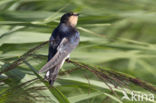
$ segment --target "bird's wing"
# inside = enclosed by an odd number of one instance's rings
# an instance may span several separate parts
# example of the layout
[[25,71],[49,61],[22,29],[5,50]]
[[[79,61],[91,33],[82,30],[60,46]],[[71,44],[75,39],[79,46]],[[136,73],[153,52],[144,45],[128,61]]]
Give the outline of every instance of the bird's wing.
[[59,37],[57,30],[58,32],[57,27],[53,32],[50,38],[49,47],[48,57],[48,61],[52,59],[50,58],[54,58],[52,57],[56,54],[57,50],[57,46],[58,46],[60,42],[61,41],[57,39],[56,35],[58,35]]
[[48,70],[52,68],[61,62],[63,62],[61,61],[67,57],[67,56],[76,46],[69,42],[70,41],[66,38],[63,38],[60,44],[57,49],[57,52],[54,56],[48,63],[43,66],[39,72],[39,73],[48,71]]

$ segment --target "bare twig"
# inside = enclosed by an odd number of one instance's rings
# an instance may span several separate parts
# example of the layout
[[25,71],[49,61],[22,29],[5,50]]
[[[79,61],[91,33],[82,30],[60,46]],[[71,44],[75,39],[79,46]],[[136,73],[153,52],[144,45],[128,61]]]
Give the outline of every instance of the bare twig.
[[71,72],[81,69],[79,68],[74,68],[72,69],[60,72],[59,71],[59,75],[61,75],[61,76],[66,74],[70,74]]
[[72,60],[69,60],[68,62],[73,64],[77,66],[79,66],[88,70],[95,73],[96,74],[97,73],[98,75],[102,73],[103,73],[103,78],[105,78],[106,80],[107,76],[109,80],[109,77],[108,76],[112,77],[112,76],[116,78],[122,82],[124,80],[128,82],[130,82],[134,84],[147,90],[152,92],[156,93],[156,87],[149,83],[141,80],[137,78],[126,75],[115,71],[103,70],[106,72],[98,71],[97,70],[97,68],[89,66],[83,63],[76,62]]
[[20,58],[15,61],[10,65],[2,70],[0,73],[1,74],[5,72],[9,71],[15,68],[23,62],[23,60],[25,60],[30,54],[31,56],[31,52],[32,53],[36,50],[40,49],[40,48],[45,45],[50,41],[46,41],[37,46],[29,50],[20,57],[18,57]]

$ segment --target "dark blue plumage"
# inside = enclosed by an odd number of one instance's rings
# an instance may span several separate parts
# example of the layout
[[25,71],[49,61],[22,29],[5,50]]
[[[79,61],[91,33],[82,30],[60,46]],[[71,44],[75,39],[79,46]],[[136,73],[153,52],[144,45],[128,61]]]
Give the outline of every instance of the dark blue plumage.
[[47,72],[45,78],[46,79],[49,81],[50,85],[53,85],[54,82],[59,71],[59,70],[62,66],[64,62],[68,57],[69,59],[69,55],[72,51],[72,50],[76,48],[79,43],[80,38],[79,37],[79,33],[76,28],[75,26],[76,26],[78,18],[78,14],[70,13],[65,13],[61,18],[60,23],[54,30],[50,38],[49,46],[48,63],[42,67],[40,71],[38,72]]
[[61,23],[62,24],[58,24],[60,25],[55,29],[54,30],[50,38],[49,50],[48,57],[48,61],[54,56],[57,51],[57,48],[61,41],[64,37],[71,38],[75,36],[79,37],[79,33],[76,29],[76,28],[71,27],[70,25],[66,25]]

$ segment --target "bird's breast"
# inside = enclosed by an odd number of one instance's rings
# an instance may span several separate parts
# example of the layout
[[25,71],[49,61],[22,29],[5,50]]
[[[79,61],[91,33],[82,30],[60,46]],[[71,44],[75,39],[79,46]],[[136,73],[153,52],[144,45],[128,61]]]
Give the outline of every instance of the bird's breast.
[[80,39],[79,36],[75,35],[72,35],[69,39],[70,43],[73,44],[78,44]]

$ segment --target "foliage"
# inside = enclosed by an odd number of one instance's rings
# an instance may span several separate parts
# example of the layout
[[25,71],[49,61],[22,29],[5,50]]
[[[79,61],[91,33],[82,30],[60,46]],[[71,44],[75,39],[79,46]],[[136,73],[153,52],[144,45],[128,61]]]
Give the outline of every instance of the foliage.
[[[118,102],[121,103],[128,103],[133,101],[121,100],[122,95],[123,97],[122,91],[126,91],[129,95],[131,91],[139,91],[143,93],[156,93],[153,89],[144,90],[147,89],[145,85],[154,87],[156,83],[155,66],[156,68],[156,35],[155,37],[156,29],[156,15],[154,11],[156,10],[156,4],[154,0],[102,0],[36,0],[1,0],[0,3],[0,70],[5,72],[0,75],[0,103],[51,103],[105,103],[109,102],[114,103]],[[46,44],[53,30],[58,24],[61,15],[70,11],[79,12],[80,14],[79,21],[77,27],[81,35],[81,41],[79,46],[71,53],[71,59],[78,61],[76,62],[82,65],[76,66],[70,63],[65,63],[53,87],[49,87],[46,81],[43,80],[44,75],[38,75],[37,72],[47,61],[48,45]],[[88,69],[83,68],[84,65],[93,68],[94,72],[90,72]],[[16,65],[11,65],[12,70],[5,70],[10,64],[16,62]],[[102,79],[98,76],[100,72],[107,74]],[[37,48],[32,52],[33,48],[43,43],[46,43],[41,47]],[[140,81],[130,82],[126,78],[132,78]],[[94,73],[98,71],[98,75]],[[141,83],[141,85],[136,84]]]

